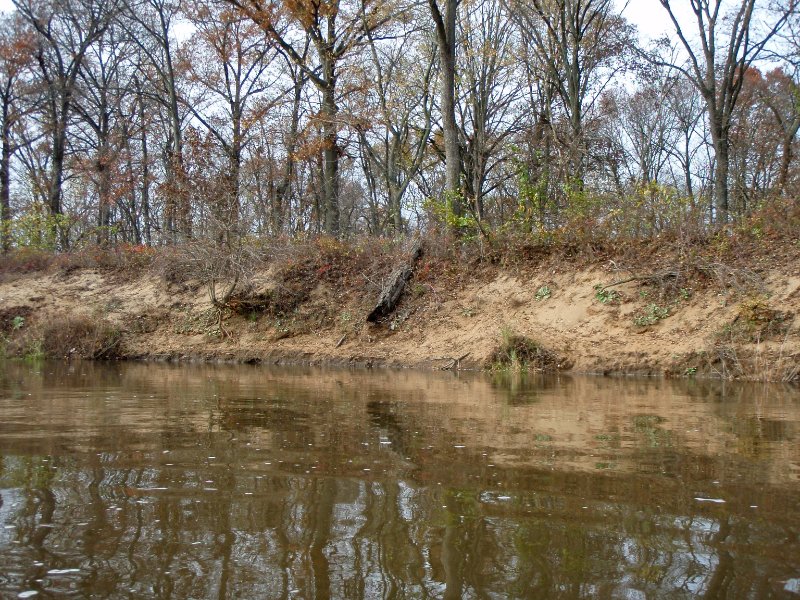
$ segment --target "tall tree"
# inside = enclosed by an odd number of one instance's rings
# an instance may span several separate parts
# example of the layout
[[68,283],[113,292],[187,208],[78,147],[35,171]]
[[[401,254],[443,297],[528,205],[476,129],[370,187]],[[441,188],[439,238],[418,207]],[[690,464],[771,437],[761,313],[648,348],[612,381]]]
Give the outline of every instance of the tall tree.
[[[368,185],[373,195],[377,195],[377,186],[386,191],[388,220],[392,229],[399,234],[405,230],[402,212],[403,197],[423,164],[432,127],[433,100],[431,86],[434,72],[435,48],[418,40],[413,34],[405,32],[398,43],[391,42],[381,46],[371,35],[369,39],[372,62],[364,77],[374,78],[374,87],[364,84],[364,114],[359,116],[357,127]],[[379,232],[384,229],[375,212],[371,230]]]
[[[388,2],[383,0],[226,0],[231,4],[239,8],[265,31],[277,45],[305,74],[320,93],[320,115],[323,146],[322,150],[323,172],[322,191],[325,213],[325,231],[332,235],[340,235],[339,183],[339,162],[342,151],[339,138],[340,125],[338,112],[340,66],[342,60],[363,45],[368,32],[376,31],[391,19]],[[315,52],[303,53],[306,37],[310,40]]]
[[674,123],[676,138],[675,144],[669,150],[671,156],[679,168],[679,173],[673,173],[673,184],[678,188],[682,187],[686,195],[694,202],[696,197],[697,162],[708,136],[704,115],[705,111],[702,99],[694,86],[686,78],[681,78],[668,88],[667,104],[670,118]]
[[668,99],[675,84],[675,78],[658,80],[644,81],[634,90],[630,91],[622,89],[616,90],[606,96],[606,104],[607,118],[611,121],[608,133],[608,144],[618,144],[624,157],[623,167],[629,179],[644,184],[655,182],[662,182],[662,175],[670,159],[670,150],[676,143],[677,129],[670,113]]
[[180,75],[177,70],[176,59],[178,44],[174,30],[181,17],[181,0],[127,0],[123,23],[129,28],[132,39],[137,42],[144,61],[139,61],[143,82],[149,83],[142,90],[149,89],[151,98],[161,105],[165,114],[168,131],[168,137],[164,150],[166,178],[164,189],[166,197],[163,219],[165,233],[171,241],[191,237],[191,209],[189,205],[183,155],[183,130],[186,112],[180,101]]
[[456,113],[457,28],[457,16],[459,0],[427,0],[434,24],[440,64],[440,106],[444,143],[445,165],[445,194],[450,196],[454,213],[458,215],[462,212],[460,197],[462,192],[460,182],[462,169],[461,154]]
[[635,44],[632,27],[616,12],[613,0],[508,0],[513,11],[534,42],[532,50],[544,68],[544,74],[554,86],[567,122],[567,127],[559,137],[567,151],[568,161],[567,170],[576,185],[582,188],[587,154],[586,122],[602,93],[616,74],[627,66],[627,61]]
[[[109,243],[110,226],[117,199],[112,191],[115,186],[114,176],[120,155],[125,145],[125,139],[121,134],[121,122],[129,119],[123,108],[123,98],[129,93],[127,80],[129,64],[125,64],[133,45],[123,29],[112,24],[89,50],[85,59],[76,91],[76,112],[83,127],[77,129],[75,137],[79,137],[91,155],[89,171],[97,196],[97,240],[99,244]],[[81,136],[83,128],[87,133]]]
[[11,208],[10,203],[11,161],[21,142],[14,135],[14,131],[19,125],[25,111],[22,101],[24,90],[22,85],[24,73],[33,66],[34,46],[31,32],[26,29],[18,15],[0,17],[0,246],[3,252],[8,252],[11,244]]
[[[782,8],[776,8],[777,16],[760,31],[756,31],[756,0],[741,0],[731,3],[720,0],[690,0],[694,23],[694,36],[689,32],[691,25],[682,24],[674,8],[675,0],[658,0],[668,14],[681,45],[688,56],[688,66],[672,63],[666,65],[679,71],[698,89],[706,106],[715,158],[713,195],[717,219],[721,223],[728,222],[729,215],[730,133],[733,113],[744,82],[745,73],[783,26],[795,8],[796,0],[789,0]],[[732,5],[729,11],[724,10],[725,5]]]
[[[74,109],[76,85],[85,57],[90,47],[100,39],[117,12],[119,0],[14,0],[15,7],[36,33],[36,59],[45,97],[45,121],[50,143],[50,166],[47,183],[47,204],[52,215],[60,215],[62,211],[62,194],[67,146],[67,132]],[[62,231],[62,245],[66,245],[66,239]]]
[[764,84],[759,90],[760,99],[770,110],[781,131],[781,159],[777,183],[777,187],[781,193],[787,193],[787,185],[789,178],[789,169],[794,156],[794,146],[800,126],[800,83],[791,77],[782,69],[778,68],[769,72],[764,79]]
[[484,218],[486,196],[502,183],[504,174],[501,167],[509,158],[512,148],[506,143],[520,128],[520,124],[530,107],[523,107],[524,79],[517,68],[518,62],[515,54],[518,46],[512,21],[504,4],[484,0],[468,7],[463,12],[459,24],[465,46],[458,88],[460,119],[460,135],[462,142],[463,171],[465,176],[464,187],[471,211],[479,222]]
[[[244,151],[251,138],[251,131],[269,112],[281,95],[276,84],[278,73],[268,74],[268,70],[275,55],[272,45],[258,26],[238,12],[212,4],[197,2],[191,7],[189,19],[197,30],[183,51],[188,79],[195,89],[189,91],[185,100],[188,109],[213,137],[222,149],[227,159],[227,169],[213,208],[217,227],[223,227],[218,236],[227,236],[237,230],[240,210],[240,175]],[[276,90],[268,95],[268,90]]]

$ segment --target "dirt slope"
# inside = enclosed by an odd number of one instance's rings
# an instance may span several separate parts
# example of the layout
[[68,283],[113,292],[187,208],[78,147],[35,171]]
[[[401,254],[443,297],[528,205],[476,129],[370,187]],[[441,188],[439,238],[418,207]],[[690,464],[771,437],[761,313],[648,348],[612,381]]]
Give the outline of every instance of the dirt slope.
[[[7,338],[75,314],[112,322],[123,332],[117,353],[124,358],[328,363],[367,366],[387,365],[432,368],[483,368],[505,334],[525,335],[558,355],[560,368],[583,372],[726,376],[786,380],[796,379],[800,358],[800,261],[790,260],[760,269],[757,284],[744,287],[721,285],[690,286],[667,293],[652,281],[637,279],[599,291],[596,287],[626,279],[611,263],[560,269],[552,266],[511,271],[496,267],[473,279],[440,280],[436,276],[413,278],[396,312],[382,324],[370,325],[364,319],[375,299],[374,290],[356,286],[342,289],[321,280],[288,316],[267,313],[219,311],[212,306],[205,287],[194,281],[171,285],[149,271],[132,279],[113,272],[87,269],[64,273],[38,273],[16,276],[0,282],[0,318]],[[282,284],[274,269],[267,269],[254,279],[254,289],[269,292]],[[10,325],[15,316],[24,317],[24,324]]]

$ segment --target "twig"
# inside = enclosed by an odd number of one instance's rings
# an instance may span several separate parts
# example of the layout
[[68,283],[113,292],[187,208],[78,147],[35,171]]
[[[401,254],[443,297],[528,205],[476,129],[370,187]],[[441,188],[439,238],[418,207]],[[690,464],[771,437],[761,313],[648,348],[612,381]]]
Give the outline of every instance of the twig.
[[598,289],[598,291],[603,291],[609,288],[633,281],[648,280],[661,280],[669,277],[674,278],[678,277],[679,273],[675,271],[666,271],[647,275],[634,276],[613,282]]
[[347,334],[344,334],[339,340],[335,346],[336,350],[337,349],[342,346],[342,345],[345,341],[347,337]]
[[470,355],[470,352],[467,353],[458,358],[450,358],[448,357],[451,362],[447,365],[441,368],[441,370],[452,370],[455,366],[455,370],[460,370],[460,362]]

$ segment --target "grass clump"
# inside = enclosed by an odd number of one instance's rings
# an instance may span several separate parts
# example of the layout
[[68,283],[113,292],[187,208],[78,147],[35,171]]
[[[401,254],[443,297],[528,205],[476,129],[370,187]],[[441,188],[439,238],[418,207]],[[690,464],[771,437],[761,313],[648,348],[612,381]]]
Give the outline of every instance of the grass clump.
[[779,311],[771,307],[765,295],[750,296],[739,304],[737,313],[733,320],[716,333],[714,341],[716,345],[758,343],[769,340],[780,340],[787,334],[793,315],[788,312]]
[[791,334],[790,329],[793,318],[793,313],[780,311],[771,306],[767,297],[763,294],[746,297],[738,306],[736,316],[713,336],[711,348],[707,353],[708,370],[722,378],[761,381],[779,381],[789,383],[797,383],[800,379],[800,362],[797,354],[786,347],[786,341]]
[[499,347],[493,352],[488,361],[489,365],[493,370],[548,371],[558,370],[562,365],[558,355],[542,346],[533,340],[504,328],[501,332],[501,342]]

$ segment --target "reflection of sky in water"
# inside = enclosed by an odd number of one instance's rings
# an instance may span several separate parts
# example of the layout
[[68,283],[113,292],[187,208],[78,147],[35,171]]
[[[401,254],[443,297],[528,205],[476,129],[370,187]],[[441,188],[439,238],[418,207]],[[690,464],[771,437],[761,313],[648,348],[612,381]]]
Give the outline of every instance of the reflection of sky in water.
[[[0,547],[4,547],[9,545],[17,538],[15,521],[18,506],[22,500],[23,496],[20,490],[10,489],[0,489]],[[7,459],[0,457],[0,461],[5,462]]]

